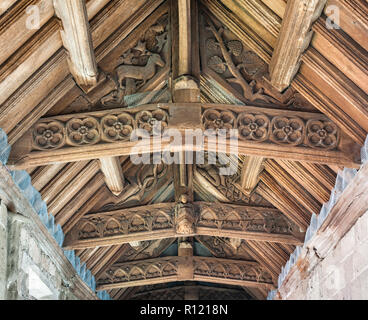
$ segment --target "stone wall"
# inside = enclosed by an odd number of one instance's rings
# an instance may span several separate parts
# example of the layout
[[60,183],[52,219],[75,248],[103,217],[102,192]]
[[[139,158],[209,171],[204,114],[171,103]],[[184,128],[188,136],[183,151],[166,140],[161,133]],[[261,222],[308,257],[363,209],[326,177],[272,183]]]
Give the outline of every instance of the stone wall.
[[327,300],[331,299],[336,300],[356,300],[368,299],[368,212],[366,212],[337,244],[335,248],[323,259],[319,259],[314,268],[304,274],[301,268],[291,276],[295,281],[289,278],[289,283],[285,283],[279,290],[279,299],[290,300]]
[[[6,230],[7,244],[2,243],[1,248],[8,261],[0,261],[2,278],[1,286],[5,289],[5,294],[0,298],[10,300],[31,300],[38,299],[47,300],[51,299],[56,300],[72,300],[89,299],[96,300],[97,296],[79,277],[70,263],[66,258],[56,242],[54,243],[48,239],[40,240],[43,235],[39,232],[38,227],[31,219],[18,214],[7,212],[4,205],[1,205],[2,222],[6,213],[7,226]],[[4,228],[0,232],[2,238],[4,235]]]

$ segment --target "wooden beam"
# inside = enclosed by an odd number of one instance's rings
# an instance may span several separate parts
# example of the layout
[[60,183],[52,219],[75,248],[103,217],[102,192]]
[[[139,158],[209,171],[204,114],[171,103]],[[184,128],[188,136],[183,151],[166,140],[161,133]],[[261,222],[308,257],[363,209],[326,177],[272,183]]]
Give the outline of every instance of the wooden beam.
[[193,227],[193,233],[185,234],[178,232],[176,227],[178,222],[176,213],[177,203],[164,203],[87,215],[80,219],[66,236],[64,243],[66,249],[84,249],[99,246],[108,246],[126,243],[133,241],[144,241],[169,238],[177,238],[185,236],[195,236],[199,235],[224,237],[248,240],[278,242],[296,245],[302,242],[299,231],[297,226],[286,219],[283,214],[276,209],[215,203],[193,202],[193,209],[196,220]]
[[264,159],[263,157],[251,156],[246,156],[244,161],[243,164],[241,175],[241,188],[244,192],[245,194],[250,195],[258,183],[260,178],[259,177],[260,174],[263,169],[263,165]]
[[290,84],[299,69],[301,55],[308,47],[313,34],[310,30],[313,22],[316,21],[321,14],[326,1],[327,0],[294,0],[292,1],[288,1],[285,14],[282,23],[280,34],[269,66],[271,82],[273,86],[281,92],[285,90]]
[[178,13],[179,21],[179,75],[185,75],[191,73],[191,0],[178,0],[178,7],[179,15]]
[[258,287],[273,288],[274,286],[270,274],[257,263],[252,261],[243,261],[226,259],[203,257],[166,257],[128,262],[115,264],[110,268],[98,282],[97,286],[97,290],[107,290],[127,287],[148,285],[180,281],[199,281],[251,287]]
[[123,191],[124,187],[124,178],[120,161],[119,157],[109,157],[105,158],[99,158],[100,164],[100,168],[104,175],[106,184],[110,190],[114,195],[119,195]]
[[[360,161],[360,146],[340,131],[338,127],[322,114],[246,106],[186,103],[174,104],[149,105],[128,109],[116,109],[78,114],[64,115],[41,119],[36,124],[24,137],[13,146],[8,164],[13,169],[21,169],[33,166],[40,166],[58,162],[69,162],[132,154],[160,152],[169,147],[172,152],[187,151],[217,151],[225,148],[230,153],[251,155],[269,158],[312,162],[358,168]],[[184,130],[180,122],[186,123],[183,112],[174,111],[185,107],[202,112],[198,125],[204,131],[211,128],[219,123],[224,128],[228,129],[232,128],[238,132],[238,147],[234,148],[229,138],[213,146],[203,134],[204,144],[185,143]],[[181,131],[183,144],[174,146],[167,140],[162,140],[162,144],[156,143],[150,138],[138,142],[130,141],[132,131],[142,125],[138,120],[143,111],[152,113],[169,127]],[[106,125],[103,119],[119,113],[132,123],[126,127],[128,134],[123,138],[116,140],[103,133]],[[226,113],[228,124],[222,124],[221,115]],[[87,134],[91,134],[93,138],[89,139]],[[80,124],[87,123],[90,127]],[[136,149],[139,142],[139,151]]]
[[69,54],[68,59],[70,70],[78,84],[83,88],[87,88],[97,84],[97,78],[98,74],[97,67],[87,13],[86,2],[82,0],[53,0],[56,14],[61,20],[63,25],[63,29],[61,33],[64,47],[68,50]]

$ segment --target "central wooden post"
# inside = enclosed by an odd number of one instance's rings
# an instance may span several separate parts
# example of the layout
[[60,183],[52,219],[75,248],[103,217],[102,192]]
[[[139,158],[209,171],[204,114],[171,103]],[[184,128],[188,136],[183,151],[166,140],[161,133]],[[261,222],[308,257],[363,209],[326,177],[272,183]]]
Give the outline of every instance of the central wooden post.
[[[199,104],[200,100],[200,93],[197,76],[200,69],[196,67],[199,60],[199,51],[196,46],[198,33],[197,4],[196,0],[177,0],[177,3],[173,2],[172,11],[173,49],[172,98],[174,102],[179,104],[171,110],[171,123],[181,129],[192,129],[201,128],[201,108]],[[185,152],[181,151],[178,156],[180,163],[174,166],[175,186],[175,198],[178,203],[184,194],[189,202],[193,202],[193,185],[192,181],[193,171],[193,165],[187,163]],[[189,106],[184,104],[188,103],[193,103]],[[182,107],[179,103],[183,103]]]

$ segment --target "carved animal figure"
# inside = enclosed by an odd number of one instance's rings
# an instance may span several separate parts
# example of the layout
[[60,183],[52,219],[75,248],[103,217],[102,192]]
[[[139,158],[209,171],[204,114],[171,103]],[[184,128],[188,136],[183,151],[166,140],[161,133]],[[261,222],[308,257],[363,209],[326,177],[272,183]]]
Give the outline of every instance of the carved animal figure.
[[159,67],[164,67],[165,63],[162,59],[159,54],[153,53],[149,58],[147,62],[146,66],[121,65],[122,66],[117,67],[116,71],[119,83],[122,87],[123,80],[129,78],[137,80],[143,80],[142,86],[150,79],[155,75],[156,69],[156,65],[161,66]]

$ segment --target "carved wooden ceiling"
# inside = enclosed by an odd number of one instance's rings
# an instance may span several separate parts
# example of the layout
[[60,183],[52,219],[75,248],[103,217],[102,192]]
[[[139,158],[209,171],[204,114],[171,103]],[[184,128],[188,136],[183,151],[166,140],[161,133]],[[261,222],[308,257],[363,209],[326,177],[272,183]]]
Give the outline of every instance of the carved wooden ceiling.
[[[75,1],[80,7],[54,0],[7,0],[0,5],[0,125],[6,132],[13,149],[9,161],[13,169],[25,169],[66,235],[64,247],[73,249],[97,279],[98,289],[107,290],[114,299],[264,299],[276,283],[281,269],[297,245],[302,244],[312,213],[319,213],[323,203],[328,201],[339,168],[359,166],[358,153],[368,131],[368,52],[368,7],[364,0],[309,1],[307,13],[296,6],[300,1],[270,0],[97,0]],[[239,155],[230,155],[234,175],[221,176],[221,153],[216,164],[208,162],[210,147],[206,142],[204,164],[182,165],[160,163],[134,165],[129,157],[133,143],[129,140],[134,129],[146,129],[154,138],[157,121],[164,128],[239,129]],[[24,29],[29,5],[40,7],[40,29]],[[340,10],[340,29],[327,29],[326,10],[336,4]],[[68,25],[73,14],[82,14],[86,3],[86,26]],[[86,34],[86,40],[78,47],[69,36],[70,28]],[[78,57],[75,51],[83,46],[90,50],[85,57]],[[78,68],[78,61],[91,63]]]

